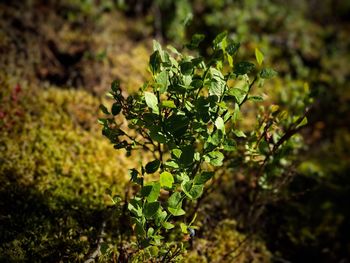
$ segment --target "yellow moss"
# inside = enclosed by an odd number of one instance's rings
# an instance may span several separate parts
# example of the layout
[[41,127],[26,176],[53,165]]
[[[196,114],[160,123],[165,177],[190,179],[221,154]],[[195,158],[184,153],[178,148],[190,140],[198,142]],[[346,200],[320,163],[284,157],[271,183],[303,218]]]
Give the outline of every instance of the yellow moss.
[[[101,134],[97,119],[99,101],[86,92],[78,90],[63,90],[52,88],[40,91],[32,87],[23,87],[23,93],[19,94],[20,99],[17,106],[23,113],[22,118],[9,130],[1,130],[0,147],[0,159],[3,163],[0,167],[0,180],[6,184],[10,183],[6,178],[14,179],[21,185],[32,185],[42,192],[49,191],[54,195],[69,199],[84,198],[96,204],[104,204],[104,191],[111,187],[114,193],[121,193],[125,184],[128,180],[127,169],[134,166],[134,161],[126,158],[124,152],[114,150],[112,146]],[[10,112],[13,105],[4,105]]]

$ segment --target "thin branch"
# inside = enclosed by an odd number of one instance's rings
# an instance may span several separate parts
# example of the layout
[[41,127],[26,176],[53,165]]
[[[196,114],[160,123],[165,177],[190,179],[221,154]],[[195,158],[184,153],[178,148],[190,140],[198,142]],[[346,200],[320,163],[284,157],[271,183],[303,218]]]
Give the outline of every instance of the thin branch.
[[207,69],[206,69],[202,79],[202,83],[203,82],[201,87],[199,88],[195,98],[195,100],[197,100],[200,93],[200,92],[204,86],[204,83],[208,73],[211,67],[212,66],[208,66]]
[[239,107],[241,107],[247,100],[250,92],[253,86],[257,79],[257,78],[256,76],[250,84],[248,88],[248,90],[244,98],[240,104],[239,102]]
[[106,221],[103,221],[102,224],[99,235],[98,236],[97,242],[97,246],[95,250],[88,256],[87,260],[84,261],[84,263],[90,263],[95,262],[97,257],[101,255],[101,245],[103,242],[103,237],[105,233],[104,231],[106,226]]
[[[239,107],[241,107],[247,100],[250,92],[253,86],[257,79],[257,77],[255,77],[251,83],[249,85],[248,90],[246,94],[241,103],[238,104]],[[231,114],[225,122],[226,124],[232,117],[232,116]],[[227,109],[223,114],[224,117],[228,111]]]

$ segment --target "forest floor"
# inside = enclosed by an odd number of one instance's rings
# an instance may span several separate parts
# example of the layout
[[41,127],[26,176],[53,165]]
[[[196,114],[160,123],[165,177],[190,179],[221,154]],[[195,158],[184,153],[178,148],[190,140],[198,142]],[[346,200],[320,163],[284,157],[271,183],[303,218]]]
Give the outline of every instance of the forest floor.
[[[123,152],[115,151],[112,146],[101,134],[101,128],[98,123],[100,102],[109,104],[105,95],[114,79],[120,80],[124,93],[134,93],[150,76],[147,70],[149,57],[152,47],[152,25],[144,18],[128,17],[116,10],[82,10],[67,1],[60,4],[52,3],[25,4],[14,2],[9,4],[0,3],[0,197],[0,262],[34,262],[39,258],[46,262],[55,262],[59,259],[74,262],[85,260],[96,247],[103,223],[107,222],[107,234],[105,238],[111,247],[117,244],[118,223],[113,220],[114,211],[106,190],[124,196],[129,181],[127,170],[136,166],[137,154],[128,160]],[[341,120],[329,114],[323,123],[316,116],[312,122],[313,128],[307,131],[310,145],[319,147],[309,153],[312,162],[306,163],[305,170],[316,172],[323,169],[324,160],[331,160],[332,165],[327,166],[324,173],[330,172],[345,171],[350,163],[348,150],[345,146],[350,144],[350,138],[346,124],[349,120],[348,110],[349,92],[342,86],[333,93],[341,93],[338,112]],[[208,255],[218,262],[246,238],[235,220],[214,217],[207,222],[208,227],[193,245],[194,249],[188,257],[188,262],[203,262]],[[261,238],[257,237],[248,242],[241,254],[234,250],[235,262],[270,262],[272,255]],[[344,64],[346,56],[342,59],[335,58],[326,63],[330,70],[323,81],[338,72],[339,78],[348,78]],[[345,217],[336,214],[328,218],[340,224]],[[320,145],[321,136],[329,136],[327,143]],[[326,129],[324,125],[337,125],[338,130]],[[221,202],[222,196],[216,194],[213,199]],[[346,191],[336,192],[346,197]],[[333,184],[324,192],[331,191]],[[116,251],[111,248],[112,258]]]

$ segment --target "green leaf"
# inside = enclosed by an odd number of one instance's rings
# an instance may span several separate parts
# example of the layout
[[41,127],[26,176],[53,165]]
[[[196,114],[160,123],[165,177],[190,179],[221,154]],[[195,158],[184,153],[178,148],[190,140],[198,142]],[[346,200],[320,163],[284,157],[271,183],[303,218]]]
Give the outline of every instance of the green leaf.
[[178,163],[174,161],[168,161],[164,163],[164,166],[168,168],[171,168],[178,169],[179,167]]
[[99,118],[98,121],[98,123],[105,126],[106,124],[107,126],[107,119],[103,118]]
[[161,240],[165,238],[164,237],[160,235],[153,235],[152,237],[153,241],[152,243],[158,247],[162,246],[161,245]]
[[131,168],[128,172],[131,178],[130,177],[130,181],[135,182],[136,182],[137,178],[137,177],[139,173],[134,167],[132,170]]
[[234,111],[232,115],[232,122],[235,123],[236,123],[237,119],[238,120],[240,116],[240,108],[238,104],[239,103],[235,103],[235,107]]
[[227,151],[235,151],[237,147],[237,146],[236,142],[232,139],[226,139],[223,144],[224,150]]
[[[133,217],[131,218],[132,224],[135,224],[135,229],[136,235],[140,237],[144,237],[146,234],[146,232],[142,223],[140,219]],[[142,211],[141,212],[142,214]]]
[[118,115],[121,111],[122,107],[119,102],[115,102],[112,106],[111,111],[114,116]]
[[297,128],[304,126],[308,123],[307,117],[304,117],[302,120],[296,127]]
[[145,121],[147,125],[153,125],[156,121],[157,120],[159,119],[159,115],[154,113],[146,112],[142,115],[143,120]]
[[185,234],[189,233],[188,232],[187,229],[187,225],[181,222],[180,224],[181,232]]
[[161,58],[160,53],[157,49],[156,51],[154,51],[150,57],[149,65],[150,65],[151,72],[155,75],[160,72]]
[[276,71],[270,68],[266,68],[262,69],[260,73],[260,77],[264,79],[268,79],[272,78],[278,74]]
[[113,91],[117,93],[120,92],[120,82],[118,80],[114,80],[111,85],[112,92]]
[[196,67],[200,65],[203,61],[204,60],[203,57],[196,57],[192,59],[191,60],[191,61],[194,67]]
[[221,143],[224,136],[223,131],[221,130],[217,130],[211,135],[210,135],[207,141],[207,143],[209,143],[215,146],[217,146]]
[[192,62],[184,61],[185,62],[181,62],[180,65],[181,73],[185,75],[191,75],[193,70],[193,66]]
[[235,63],[234,69],[234,73],[238,75],[242,75],[247,74],[252,71],[255,67],[255,65],[254,64],[249,62],[243,61],[244,62],[240,62],[236,64]]
[[153,51],[157,51],[161,52],[162,50],[161,44],[156,40],[154,38],[152,42],[153,46]]
[[188,127],[190,121],[187,116],[183,115],[176,115],[174,114],[167,118],[165,122],[167,131],[173,135],[177,138],[178,138],[184,135],[185,134]]
[[233,96],[236,100],[238,104],[239,104],[243,101],[245,97],[247,92],[239,88],[233,88],[235,87],[231,88],[228,92],[228,95]]
[[227,104],[223,101],[219,102],[217,102],[216,105],[220,107],[222,109],[228,109]]
[[214,172],[202,172],[201,174],[197,174],[194,179],[194,184],[197,185],[203,185],[214,176]]
[[239,130],[234,130],[233,133],[238,137],[245,138],[248,136],[245,135],[243,131]]
[[236,43],[232,41],[229,41],[229,43],[226,48],[226,51],[229,55],[233,56],[238,50],[240,46],[240,43]]
[[222,68],[222,63],[224,59],[224,53],[222,49],[216,49],[215,51],[214,49],[213,55],[212,53],[211,59],[209,63],[209,67],[211,65],[215,65],[216,63],[216,68]]
[[173,158],[175,158],[179,159],[181,157],[182,151],[183,150],[179,149],[175,148],[176,149],[172,149],[171,152]]
[[104,242],[100,244],[100,250],[102,255],[106,254],[107,251],[109,247],[107,243],[105,242]]
[[164,228],[168,230],[173,228],[176,227],[172,224],[168,222],[163,222],[162,225]]
[[185,46],[188,47],[186,48],[193,50],[193,49],[197,49],[200,43],[205,39],[205,35],[201,34],[194,34],[192,37],[191,42]]
[[184,75],[182,76],[183,84],[183,86],[181,83],[181,86],[187,90],[190,90],[194,88],[192,86],[191,88],[192,77],[191,72],[190,74]]
[[169,212],[174,216],[181,216],[185,214],[186,213],[181,207],[177,208],[168,207]]
[[191,195],[193,200],[197,199],[202,195],[204,186],[202,185],[193,185],[190,191],[190,195]]
[[161,209],[159,209],[154,217],[156,225],[159,226],[163,223],[167,216],[167,212]]
[[174,179],[171,173],[164,171],[166,172],[161,173],[160,176],[160,186],[162,187],[171,188],[174,182]]
[[215,125],[217,129],[222,131],[224,134],[225,130],[225,125],[223,120],[220,116],[216,119],[215,124]]
[[180,150],[182,151],[181,155],[179,159],[179,163],[183,165],[183,166],[187,166],[191,164],[193,162],[194,154],[194,147],[192,145],[188,145],[184,147]]
[[261,65],[264,59],[264,56],[261,51],[257,48],[255,48],[255,56],[257,61],[259,65]]
[[144,205],[143,212],[144,216],[148,219],[149,219],[155,215],[160,207],[160,203],[158,202],[150,202],[152,203],[147,203]]
[[189,198],[193,200],[197,199],[198,198],[202,195],[204,186],[199,184],[193,184],[193,182],[191,181],[184,181],[181,185],[183,191],[186,195]]
[[154,232],[154,228],[152,227],[150,227],[147,231],[147,236],[149,237],[153,236]]
[[214,68],[212,68],[211,67],[210,72],[212,76],[212,80],[210,82],[209,91],[209,95],[215,95],[219,97],[221,97],[223,94],[225,90],[226,83],[222,74],[220,71]]
[[257,102],[260,102],[264,100],[262,96],[249,96],[248,99],[249,100]]
[[146,164],[145,169],[148,174],[151,174],[156,172],[160,166],[160,161],[156,159],[156,160],[150,162]]
[[167,101],[162,101],[161,105],[163,106],[161,107],[170,108],[176,108],[176,106],[174,102],[175,101],[169,100],[165,100]]
[[157,256],[159,253],[159,248],[156,246],[150,246],[149,248],[148,246],[149,253],[150,253],[152,257],[157,257]]
[[223,162],[224,156],[221,152],[217,151],[213,151],[209,153],[205,157],[206,162],[209,162],[211,165],[216,166],[222,166]]
[[167,47],[169,50],[170,51],[176,55],[178,56],[182,56],[182,54],[174,47],[170,45],[167,45]]
[[203,85],[203,81],[200,79],[193,79],[190,85],[195,89],[198,89],[202,87]]
[[168,72],[164,70],[165,71],[160,72],[157,76],[156,78],[156,82],[161,86],[159,90],[161,92],[159,93],[164,93],[166,91],[169,84],[168,77]]
[[225,32],[227,31],[223,32],[217,35],[213,41],[213,45],[214,49],[215,49],[221,46],[222,43],[227,36],[227,32]]
[[101,111],[105,114],[109,115],[110,114],[107,108],[102,104],[101,103],[99,107]]
[[141,217],[142,215],[142,209],[140,200],[133,199],[129,201],[128,206],[128,210],[132,213],[138,217]]
[[162,132],[161,131],[160,127],[155,125],[151,127],[150,128],[150,135],[151,139],[160,143],[166,143],[166,138]]
[[182,196],[180,192],[174,192],[169,198],[167,202],[168,207],[176,208],[181,207],[182,203]]
[[267,155],[270,151],[269,143],[264,140],[261,140],[259,144],[259,150],[261,154]]
[[151,108],[154,113],[158,113],[159,112],[158,105],[158,100],[157,98],[153,93],[149,92],[144,92],[145,100],[148,107]]
[[173,216],[181,216],[185,214],[185,211],[181,208],[182,206],[182,198],[183,200],[181,193],[177,192],[174,192],[169,198],[167,202],[168,210]]
[[195,152],[194,157],[195,162],[196,161],[200,161],[200,153],[199,152]]
[[153,182],[143,186],[141,190],[141,196],[147,198],[145,199],[149,202],[153,202],[157,200],[159,196],[160,192],[160,188],[161,186],[159,182]]

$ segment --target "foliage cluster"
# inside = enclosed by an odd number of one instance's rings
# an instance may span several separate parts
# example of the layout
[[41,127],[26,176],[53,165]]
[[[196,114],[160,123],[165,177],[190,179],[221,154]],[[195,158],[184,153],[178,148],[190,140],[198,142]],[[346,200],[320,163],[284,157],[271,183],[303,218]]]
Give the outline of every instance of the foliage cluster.
[[[247,102],[261,102],[265,99],[260,94],[254,95],[252,91],[255,86],[262,86],[265,79],[270,79],[277,74],[273,69],[263,66],[264,56],[259,49],[255,49],[256,64],[246,61],[235,61],[240,44],[233,41],[227,33],[223,32],[212,41],[212,51],[210,57],[200,57],[194,52],[190,55],[184,55],[171,46],[165,51],[158,42],[154,41],[154,51],[150,57],[149,67],[154,80],[145,83],[138,94],[124,97],[117,81],[112,83],[110,95],[115,101],[110,110],[101,104],[101,110],[111,117],[99,119],[103,127],[103,134],[109,139],[116,149],[124,148],[129,156],[134,148],[151,152],[155,159],[145,164],[141,163],[141,168],[129,170],[130,179],[137,187],[135,195],[128,203],[128,208],[137,238],[136,248],[145,249],[149,257],[157,258],[162,261],[171,262],[181,254],[184,243],[174,244],[174,240],[182,240],[180,234],[170,235],[179,232],[191,239],[195,234],[194,223],[206,183],[212,179],[217,168],[224,165],[225,153],[231,165],[247,174],[252,173],[251,180],[256,186],[252,199],[253,204],[250,215],[254,223],[258,222],[259,217],[254,208],[259,199],[260,190],[272,190],[277,194],[285,172],[292,163],[285,158],[298,149],[301,137],[293,138],[300,128],[307,123],[305,114],[291,116],[286,110],[280,110],[278,105],[261,106],[256,124],[245,133],[239,126],[239,120],[243,115],[242,110]],[[206,36],[195,34],[186,46],[190,50],[196,50]],[[119,120],[114,120],[121,112],[124,116],[131,131],[124,131]],[[296,112],[302,113],[303,108],[299,107]],[[197,204],[191,207],[191,202],[196,200]]]
[[[280,251],[282,257],[298,262],[304,260],[307,252],[310,260],[336,261],[349,257],[346,243],[337,240],[347,240],[343,234],[349,227],[347,223],[349,216],[348,207],[341,201],[347,198],[345,194],[348,190],[347,177],[349,166],[347,155],[341,145],[346,142],[349,135],[349,96],[348,81],[350,77],[350,71],[347,65],[350,58],[349,18],[343,15],[349,12],[349,3],[342,1],[324,1],[320,3],[305,1],[295,1],[286,3],[285,1],[233,1],[229,0],[207,1],[190,1],[193,15],[196,19],[185,29],[181,23],[177,27],[188,32],[205,32],[209,39],[224,29],[232,32],[235,39],[242,42],[241,55],[249,59],[258,42],[261,50],[269,53],[273,65],[276,65],[280,78],[271,86],[287,93],[291,90],[284,87],[295,87],[295,93],[291,96],[280,97],[286,106],[291,98],[299,101],[298,93],[303,91],[303,81],[298,83],[290,80],[297,78],[308,82],[312,88],[311,93],[318,102],[311,111],[311,129],[303,134],[311,148],[301,156],[297,179],[285,193],[287,199],[271,207],[270,216],[275,217],[274,224],[269,224],[269,229],[276,228],[276,234],[271,236],[270,231],[266,229],[266,239],[274,251]],[[201,49],[203,53],[207,52],[210,42],[206,40]],[[180,46],[183,40],[175,37],[174,42],[178,40]],[[313,248],[309,250],[309,242]]]
[[[195,261],[206,260],[219,261],[231,250],[224,241],[235,247],[239,240],[251,239],[243,249],[232,253],[228,259],[246,262],[265,255],[266,260],[337,262],[349,258],[349,223],[350,213],[348,207],[349,142],[349,90],[347,86],[350,74],[348,65],[350,48],[346,1],[269,1],[265,0],[233,1],[229,0],[209,1],[134,0],[102,1],[79,0],[69,1],[9,1],[0,3],[0,21],[2,28],[0,35],[0,74],[1,85],[0,127],[1,235],[0,254],[7,261],[81,261],[95,249],[101,230],[105,230],[104,239],[110,246],[101,261],[109,261],[115,259],[123,239],[119,234],[131,235],[117,209],[107,206],[113,202],[104,198],[104,188],[112,186],[111,192],[121,195],[127,179],[124,168],[137,165],[137,156],[128,161],[111,149],[100,137],[96,124],[96,109],[99,104],[98,94],[103,93],[112,76],[120,79],[124,97],[133,92],[147,77],[145,70],[148,38],[153,35],[180,47],[192,32],[206,32],[206,37],[199,47],[206,65],[211,54],[212,39],[220,30],[227,29],[235,41],[241,41],[240,52],[236,59],[253,61],[255,47],[267,54],[263,65],[273,65],[280,74],[259,88],[254,88],[252,96],[262,95],[264,101],[256,103],[248,102],[240,109],[241,116],[235,124],[226,124],[225,130],[234,127],[244,132],[246,138],[230,135],[237,144],[234,152],[226,152],[223,166],[207,184],[200,198],[184,203],[185,216],[172,218],[175,229],[165,231],[165,238],[179,242],[182,236],[180,222],[191,222],[198,203],[195,238],[190,239],[185,259]],[[259,151],[247,152],[261,133],[256,127],[277,116],[269,112],[278,107],[268,108],[271,103],[279,105],[278,112],[288,111],[288,118],[281,123],[273,123],[266,135],[286,132],[294,116],[302,116],[307,101],[303,99],[308,88],[304,81],[310,82],[311,92],[318,102],[308,114],[309,128],[303,131],[304,141],[296,134],[280,149],[287,157],[269,159],[259,182],[254,179],[259,166],[266,155]],[[287,189],[284,189],[291,177],[286,171],[298,172]],[[255,247],[251,232],[264,240]],[[161,189],[160,202],[166,203],[167,192]],[[158,173],[144,176],[151,181],[159,179]],[[79,90],[66,89],[72,86],[84,88],[95,95]],[[133,185],[129,194],[133,197],[140,187]],[[61,87],[47,88],[47,81]],[[147,156],[141,164],[156,158]],[[264,243],[271,252],[271,257],[265,252]],[[141,250],[139,256],[143,257],[148,250]],[[129,134],[129,130],[124,124],[122,129]],[[190,10],[196,19],[191,22]],[[252,81],[256,71],[249,73]],[[170,51],[177,61],[182,60]],[[231,222],[231,218],[236,219],[237,225]],[[227,74],[227,64],[222,71]]]

